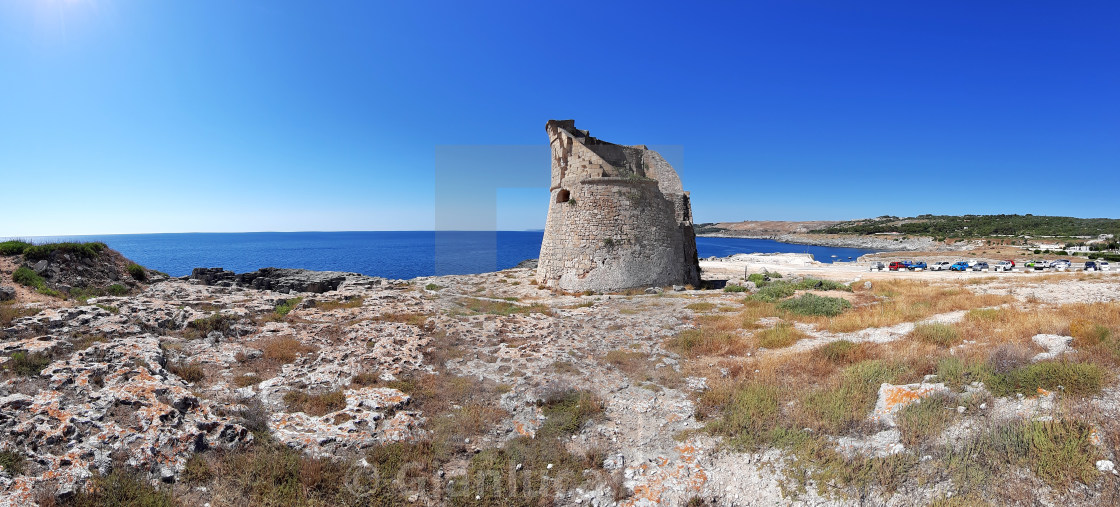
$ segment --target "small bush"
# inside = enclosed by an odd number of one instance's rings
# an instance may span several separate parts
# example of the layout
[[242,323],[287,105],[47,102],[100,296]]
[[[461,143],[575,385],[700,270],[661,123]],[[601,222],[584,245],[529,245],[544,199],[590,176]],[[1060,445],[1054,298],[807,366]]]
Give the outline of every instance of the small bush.
[[6,241],[0,242],[0,255],[7,256],[23,254],[27,247],[31,246],[31,244],[27,242],[15,240]]
[[25,468],[25,459],[23,455],[17,452],[11,451],[0,451],[0,467],[11,476],[14,477],[23,473]]
[[799,297],[783,301],[778,303],[777,307],[782,310],[786,310],[799,315],[812,316],[822,316],[833,317],[852,307],[851,303],[844,299],[838,298],[819,296],[812,294],[804,294]]
[[120,470],[115,470],[108,475],[95,475],[91,480],[90,486],[80,490],[66,503],[80,507],[97,507],[110,505],[154,507],[170,507],[177,504],[171,492],[167,490],[155,488],[147,481],[134,474]]
[[129,291],[125,286],[118,284],[112,284],[106,288],[108,293],[113,296],[119,297],[127,295]]
[[1104,382],[1106,373],[1102,367],[1089,363],[1079,363],[1060,361],[1041,361],[1014,369],[1004,374],[992,374],[987,383],[989,388],[995,396],[1006,396],[1016,393],[1027,395],[1036,394],[1039,388],[1051,391],[1061,390],[1067,394],[1078,396],[1099,394]]
[[685,306],[685,308],[695,311],[702,312],[710,311],[716,307],[715,303],[705,302],[697,302]]
[[438,291],[444,288],[443,286],[438,285],[434,283],[430,283],[426,285],[425,286],[425,290],[434,291]]
[[263,379],[257,375],[252,375],[246,374],[238,376],[233,378],[233,384],[240,388],[246,387],[260,383]]
[[931,444],[932,439],[940,435],[952,420],[955,413],[956,401],[947,396],[935,394],[903,407],[895,417],[904,445],[909,448],[918,446]]
[[302,302],[303,298],[302,297],[298,297],[285,300],[275,307],[275,313],[280,316],[285,316],[293,310],[297,306]]
[[40,260],[49,258],[56,250],[79,258],[97,258],[103,251],[107,249],[107,245],[101,242],[89,242],[85,243],[67,242],[51,243],[39,245],[31,245],[25,248],[23,253],[25,257],[30,260]]
[[178,376],[189,383],[197,383],[205,378],[205,372],[200,363],[195,362],[187,363],[178,362],[180,363],[169,364],[167,368],[170,372]]
[[783,348],[791,345],[805,336],[805,335],[788,322],[780,321],[772,328],[759,331],[756,335],[759,346],[770,349]]
[[277,361],[283,363],[290,363],[296,360],[301,354],[312,352],[313,348],[304,344],[297,339],[290,337],[277,337],[264,342],[261,349],[263,353],[262,358]]
[[520,305],[505,301],[496,301],[473,298],[464,298],[459,300],[459,304],[475,314],[490,314],[506,316],[516,314],[540,313],[547,314],[551,313],[550,307],[542,304]]
[[955,327],[951,325],[940,323],[923,323],[915,326],[914,330],[910,334],[911,337],[921,342],[944,347],[948,347],[959,343],[961,340],[959,333]]
[[350,385],[361,387],[375,385],[380,382],[380,377],[379,373],[373,372],[366,372],[364,373],[360,373],[351,378]]
[[561,436],[569,436],[579,431],[584,424],[600,414],[603,410],[602,402],[595,394],[588,391],[572,390],[568,390],[550,394],[541,402],[541,409],[547,419],[538,430],[537,437],[549,439]]
[[4,363],[4,367],[15,374],[23,376],[37,376],[50,364],[51,360],[50,356],[38,352],[29,354],[25,352],[15,352],[10,357],[8,361]]
[[1092,443],[1092,427],[1082,422],[1069,420],[1053,420],[1049,421],[1024,421],[997,427],[982,437],[980,452],[984,461],[1019,464],[1031,469],[1039,478],[1055,488],[1067,488],[1075,481],[1091,485],[1098,475],[1094,464],[1100,453]]
[[346,408],[346,398],[343,391],[337,390],[319,394],[310,394],[305,391],[299,390],[295,390],[285,393],[283,399],[288,405],[289,412],[303,412],[312,416],[320,416]]
[[763,384],[751,383],[736,389],[732,395],[730,401],[724,409],[723,416],[708,423],[707,430],[714,434],[726,436],[732,445],[742,451],[751,452],[756,450],[767,440],[769,431],[777,425],[780,413],[779,406],[779,392],[777,387]]
[[138,281],[143,282],[147,281],[147,273],[143,267],[135,263],[130,263],[126,268],[128,272],[134,279]]
[[857,344],[847,340],[839,340],[828,343],[816,349],[815,354],[834,364],[851,364],[860,362],[869,359],[870,354],[868,345],[864,344]]
[[1105,342],[1109,339],[1111,333],[1109,328],[1094,322],[1078,319],[1070,323],[1069,327],[1071,336],[1078,340],[1078,344],[1091,345],[1096,345]]
[[746,350],[746,344],[740,337],[731,333],[700,328],[684,330],[666,342],[668,348],[680,354],[691,357],[706,355],[737,355]]
[[364,298],[360,296],[355,296],[351,298],[343,300],[336,300],[320,302],[316,302],[314,306],[318,309],[327,311],[339,309],[347,309],[360,308],[364,302]]
[[734,284],[730,284],[725,286],[723,290],[725,292],[734,293],[738,293],[745,292],[748,290],[746,287]]
[[760,289],[757,293],[753,294],[750,298],[759,301],[773,303],[785,298],[793,295],[797,290],[791,285],[783,282],[781,283],[772,283]]
[[26,266],[21,266],[14,271],[12,277],[13,281],[21,285],[41,290],[46,287],[45,280],[34,271]]
[[216,313],[208,317],[190,321],[187,325],[187,336],[190,338],[198,338],[207,336],[211,332],[218,331],[224,334],[230,333],[233,325],[239,320],[238,316]]
[[37,315],[41,310],[36,308],[28,308],[17,306],[12,302],[0,302],[0,325],[5,326],[9,325],[14,320],[23,317]]
[[848,285],[830,280],[821,279],[810,278],[805,278],[794,285],[799,290],[813,290],[830,291],[835,290],[852,292],[852,288]]
[[206,459],[200,455],[196,454],[188,458],[181,474],[180,479],[189,484],[201,484],[210,481],[213,476],[213,473]]

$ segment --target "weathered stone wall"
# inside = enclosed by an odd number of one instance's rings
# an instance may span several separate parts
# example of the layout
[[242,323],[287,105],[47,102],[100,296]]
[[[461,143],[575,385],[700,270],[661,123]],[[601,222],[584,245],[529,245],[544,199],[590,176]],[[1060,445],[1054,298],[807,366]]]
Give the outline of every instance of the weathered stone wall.
[[571,291],[608,291],[634,287],[700,283],[689,199],[672,167],[658,154],[641,146],[621,146],[601,141],[574,127],[574,121],[551,121],[546,125],[553,150],[551,197],[538,269],[538,279],[545,285]]

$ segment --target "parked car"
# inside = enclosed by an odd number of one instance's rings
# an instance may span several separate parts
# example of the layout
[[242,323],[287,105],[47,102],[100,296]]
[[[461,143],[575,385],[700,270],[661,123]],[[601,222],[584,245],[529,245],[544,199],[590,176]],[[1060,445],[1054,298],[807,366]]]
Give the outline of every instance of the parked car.
[[997,263],[993,266],[993,271],[1011,271],[1014,267],[1014,262],[1005,260]]
[[1059,259],[1051,262],[1050,264],[1050,268],[1060,270],[1070,269],[1071,265],[1072,265],[1071,261],[1064,259]]
[[963,261],[959,261],[952,264],[949,269],[951,271],[968,271],[969,267],[968,263]]
[[927,264],[921,260],[916,262],[908,262],[908,268],[912,271],[919,271],[927,269]]
[[1095,262],[1093,261],[1086,261],[1084,264],[1083,270],[1088,271],[1095,271],[1099,270],[1099,268]]
[[973,271],[985,271],[989,269],[989,266],[987,262],[979,261],[974,263],[971,267]]
[[886,265],[882,262],[872,262],[870,266],[870,271],[881,271],[885,269],[886,269]]
[[940,261],[934,263],[929,269],[933,271],[949,270],[953,263],[946,261]]
[[1035,260],[1027,262],[1026,267],[1031,268],[1036,271],[1041,270],[1045,270],[1050,266],[1045,261]]
[[908,268],[904,262],[896,261],[895,262],[891,262],[889,266],[889,270],[894,271],[902,270]]
[[1110,270],[1109,262],[1105,261],[1097,261],[1098,268],[1103,271],[1107,271]]
[[1011,266],[1013,269],[1016,265],[1015,261],[1013,259],[1009,259],[1003,262],[1009,262]]

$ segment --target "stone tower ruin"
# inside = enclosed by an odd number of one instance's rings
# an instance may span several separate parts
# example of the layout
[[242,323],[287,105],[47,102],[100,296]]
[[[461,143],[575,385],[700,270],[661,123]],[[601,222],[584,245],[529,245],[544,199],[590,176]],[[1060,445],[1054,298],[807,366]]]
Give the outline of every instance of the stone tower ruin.
[[552,151],[550,201],[537,275],[542,285],[569,291],[610,291],[638,287],[699,284],[699,269],[689,196],[673,168],[656,152],[643,145],[623,146],[592,138],[587,131],[575,128],[574,120],[549,120],[546,125]]

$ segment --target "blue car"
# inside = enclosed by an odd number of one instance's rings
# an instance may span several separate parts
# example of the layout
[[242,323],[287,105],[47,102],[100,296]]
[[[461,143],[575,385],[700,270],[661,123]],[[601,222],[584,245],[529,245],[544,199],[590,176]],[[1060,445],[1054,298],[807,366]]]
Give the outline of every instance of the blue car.
[[915,270],[923,270],[927,269],[927,264],[923,261],[919,261],[917,262],[908,262],[908,269],[912,271]]
[[950,267],[950,271],[968,271],[969,267],[968,263],[963,261],[954,263]]

